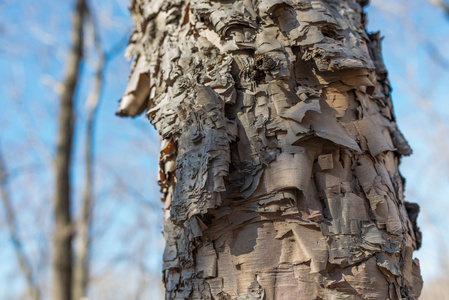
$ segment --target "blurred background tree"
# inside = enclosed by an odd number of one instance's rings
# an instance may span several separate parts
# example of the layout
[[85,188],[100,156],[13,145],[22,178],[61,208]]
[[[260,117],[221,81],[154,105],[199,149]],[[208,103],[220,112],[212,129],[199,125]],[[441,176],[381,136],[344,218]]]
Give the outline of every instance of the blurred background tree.
[[[90,13],[83,23],[83,54],[74,96],[74,127],[72,165],[70,173],[71,197],[70,208],[74,231],[74,266],[83,265],[83,249],[88,249],[86,259],[91,264],[87,282],[88,299],[159,299],[163,242],[161,232],[162,214],[156,179],[159,145],[158,136],[142,116],[132,122],[114,117],[115,106],[110,103],[119,100],[126,86],[130,65],[122,58],[133,24],[128,12],[129,0],[91,1],[87,2]],[[76,1],[52,1],[2,0],[0,4],[0,85],[2,93],[0,123],[0,151],[3,163],[0,167],[1,202],[0,207],[0,299],[49,299],[52,291],[52,263],[54,227],[53,200],[55,196],[55,175],[53,162],[57,153],[58,116],[69,54],[72,46],[71,35]],[[449,56],[445,50],[449,45],[448,4],[443,0],[372,0],[368,8],[369,30],[382,32],[384,57],[393,89],[393,99],[399,126],[414,150],[414,155],[403,159],[401,171],[406,180],[406,200],[420,204],[421,212],[418,222],[423,232],[423,246],[417,253],[425,282],[422,299],[443,299],[449,285],[447,254],[449,234],[445,227],[449,205],[445,198],[449,191],[449,115],[448,102]],[[82,243],[86,236],[92,241],[88,248]],[[86,230],[85,223],[90,218],[92,228]]]
[[[155,160],[158,137],[149,130],[142,118],[130,125],[115,117],[114,105],[110,105],[111,100],[117,102],[126,84],[129,66],[122,56],[132,29],[126,1],[88,1],[68,1],[63,3],[18,1],[2,1],[0,9],[3,20],[1,24],[1,86],[5,93],[4,101],[5,109],[0,121],[2,131],[0,142],[3,160],[1,174],[2,198],[0,239],[3,246],[0,255],[4,262],[0,270],[0,299],[50,299],[54,285],[52,269],[56,249],[64,248],[52,244],[53,239],[64,226],[55,223],[53,209],[56,199],[72,213],[65,216],[66,238],[63,244],[72,243],[74,277],[58,299],[68,299],[67,289],[73,289],[78,298],[87,281],[89,299],[133,299],[154,297],[159,285],[159,263],[163,244],[160,238],[162,213],[159,207],[155,173],[150,171],[158,167]],[[61,122],[66,124],[65,128],[58,123],[58,117],[68,105],[73,101],[73,118],[69,111]],[[62,174],[54,160],[62,153],[69,165],[64,165]],[[73,125],[73,154],[71,158],[68,145]],[[57,147],[58,130],[64,143],[66,147]],[[55,184],[55,179],[68,179],[64,184]],[[56,187],[66,186],[65,191],[58,193]],[[65,262],[71,256],[66,247]],[[90,228],[86,228],[88,220],[94,220]],[[82,279],[83,274],[88,274],[88,280]],[[90,261],[90,271],[84,268]]]

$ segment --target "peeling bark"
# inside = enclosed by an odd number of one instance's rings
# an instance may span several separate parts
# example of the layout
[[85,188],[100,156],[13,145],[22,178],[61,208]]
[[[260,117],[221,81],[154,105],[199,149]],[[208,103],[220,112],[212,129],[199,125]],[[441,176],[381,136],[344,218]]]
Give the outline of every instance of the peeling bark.
[[381,58],[379,34],[368,34],[365,29],[366,20],[363,8],[368,1],[342,0],[253,0],[231,1],[197,0],[188,1],[134,0],[130,9],[136,26],[127,51],[135,60],[128,87],[119,108],[118,115],[133,117],[145,110],[151,122],[162,136],[159,179],[163,196],[166,247],[163,268],[167,299],[418,299],[422,285],[418,261],[411,256],[420,243],[420,234],[416,222],[417,207],[406,203],[403,198],[404,181],[398,169],[401,156],[411,154],[411,149],[398,129],[393,111],[386,69]]

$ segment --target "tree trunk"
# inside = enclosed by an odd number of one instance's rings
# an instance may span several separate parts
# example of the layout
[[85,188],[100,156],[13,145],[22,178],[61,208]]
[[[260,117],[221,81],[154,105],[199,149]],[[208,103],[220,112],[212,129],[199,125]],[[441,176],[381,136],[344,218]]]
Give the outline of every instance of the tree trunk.
[[52,296],[54,300],[71,300],[72,278],[72,245],[73,227],[70,209],[71,205],[70,177],[72,149],[72,140],[74,129],[74,97],[78,80],[80,66],[83,54],[83,24],[85,12],[85,4],[84,0],[77,0],[74,13],[72,39],[72,46],[67,65],[67,71],[60,100],[59,125],[57,151],[56,157],[54,162],[55,168],[55,192],[54,207],[55,225],[53,243],[54,250],[53,267],[53,294]]
[[147,109],[149,119],[162,136],[159,179],[163,194],[166,248],[164,254],[163,272],[167,299],[418,299],[422,285],[418,260],[411,258],[420,243],[420,232],[416,225],[417,205],[406,203],[403,198],[404,181],[397,169],[401,156],[411,154],[411,150],[397,127],[392,107],[387,72],[381,58],[379,34],[367,34],[365,30],[366,19],[362,8],[368,1],[342,0],[260,0],[225,1],[195,0],[190,1],[134,0],[131,10],[136,27],[127,52],[136,59],[128,86],[117,115],[134,116]]
[[96,122],[106,64],[106,59],[105,54],[100,43],[95,21],[91,14],[90,8],[85,5],[86,14],[90,19],[95,46],[98,56],[98,60],[95,72],[94,86],[86,101],[87,115],[87,127],[85,139],[85,182],[80,219],[78,223],[79,241],[73,272],[73,291],[72,295],[74,300],[87,299],[87,293],[89,278],[91,245],[92,240],[91,233],[93,225],[92,212],[95,200],[93,193],[94,179],[93,173],[94,165],[94,156],[95,124]]

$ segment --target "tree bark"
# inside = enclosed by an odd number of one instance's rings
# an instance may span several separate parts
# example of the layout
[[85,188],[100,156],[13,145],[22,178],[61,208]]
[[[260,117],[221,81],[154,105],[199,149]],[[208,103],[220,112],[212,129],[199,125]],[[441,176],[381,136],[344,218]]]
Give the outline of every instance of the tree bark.
[[368,1],[342,0],[260,0],[222,1],[202,0],[188,1],[134,0],[131,9],[136,28],[127,50],[136,60],[117,115],[134,116],[146,109],[149,119],[162,136],[159,179],[163,194],[166,248],[164,254],[163,272],[167,299],[418,299],[422,285],[418,260],[413,258],[413,251],[420,246],[420,232],[416,225],[417,205],[405,202],[403,196],[404,181],[398,170],[401,155],[411,155],[411,149],[397,127],[392,106],[387,72],[381,58],[379,34],[368,34],[365,29],[366,20],[363,8]]
[[83,55],[83,27],[85,12],[85,4],[84,0],[77,0],[73,19],[72,48],[68,59],[65,79],[63,84],[63,88],[60,100],[59,125],[57,152],[54,163],[55,169],[55,191],[54,207],[55,225],[53,243],[54,250],[53,267],[53,299],[58,300],[68,300],[72,299],[71,295],[72,289],[72,245],[73,227],[71,215],[71,192],[70,187],[71,173],[72,142],[74,127],[74,97],[79,76],[79,71],[81,62]]

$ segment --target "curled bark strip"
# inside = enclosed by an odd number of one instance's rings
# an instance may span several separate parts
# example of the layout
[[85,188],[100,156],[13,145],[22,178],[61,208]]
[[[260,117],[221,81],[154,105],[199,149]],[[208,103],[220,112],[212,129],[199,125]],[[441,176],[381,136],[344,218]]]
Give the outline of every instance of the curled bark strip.
[[418,262],[412,259],[412,252],[419,245],[420,235],[414,222],[416,209],[404,202],[402,181],[398,168],[400,157],[412,151],[397,127],[392,108],[389,84],[381,56],[379,35],[366,33],[363,8],[368,1],[281,0],[235,1],[194,0],[188,1],[141,1],[134,1],[131,11],[136,21],[136,31],[128,51],[149,62],[145,71],[149,78],[147,116],[163,138],[160,166],[160,181],[164,204],[166,249],[164,255],[164,278],[167,299],[417,299],[422,285]]

